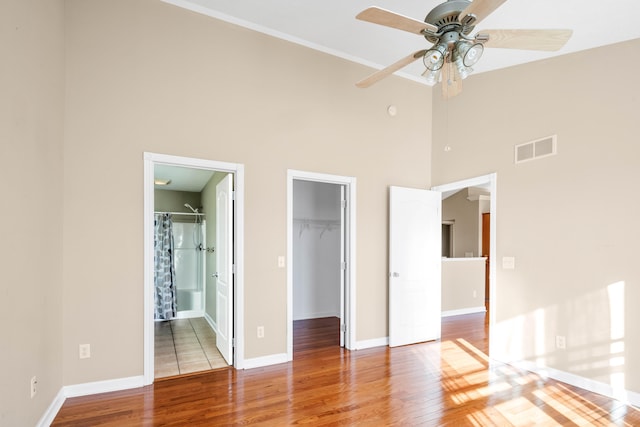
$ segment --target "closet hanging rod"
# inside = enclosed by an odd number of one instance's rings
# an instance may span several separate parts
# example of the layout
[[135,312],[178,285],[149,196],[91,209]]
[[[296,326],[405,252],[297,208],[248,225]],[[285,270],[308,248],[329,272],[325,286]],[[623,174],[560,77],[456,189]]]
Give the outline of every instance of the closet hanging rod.
[[158,211],[153,212],[156,214],[162,214],[181,215],[193,215],[200,216],[207,215],[204,213],[198,213],[180,212],[170,212]]

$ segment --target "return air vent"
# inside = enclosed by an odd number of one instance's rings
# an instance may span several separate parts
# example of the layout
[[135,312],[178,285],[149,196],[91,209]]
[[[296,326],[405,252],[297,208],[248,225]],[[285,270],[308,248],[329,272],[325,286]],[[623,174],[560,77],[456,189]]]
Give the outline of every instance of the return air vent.
[[554,135],[533,141],[521,144],[515,146],[515,162],[516,164],[549,156],[556,154],[556,144],[557,136]]

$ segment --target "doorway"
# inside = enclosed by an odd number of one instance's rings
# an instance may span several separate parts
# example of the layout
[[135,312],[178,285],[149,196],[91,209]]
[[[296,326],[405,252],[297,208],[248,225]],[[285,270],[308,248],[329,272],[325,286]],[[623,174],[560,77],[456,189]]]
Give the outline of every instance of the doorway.
[[[207,227],[198,226],[196,231],[188,235],[195,244],[181,246],[183,261],[191,259],[196,267],[193,273],[198,280],[174,289],[170,293],[182,297],[184,305],[186,294],[191,301],[191,309],[181,312],[168,312],[164,332],[192,334],[195,341],[202,341],[199,337],[206,336],[210,325],[215,333],[215,343],[208,343],[209,348],[201,347],[204,355],[216,348],[224,357],[223,364],[231,364],[237,368],[242,367],[244,358],[242,326],[243,322],[243,218],[244,170],[243,165],[150,153],[145,153],[144,158],[144,243],[144,384],[152,384],[155,376],[156,331],[158,325],[155,307],[156,284],[154,280],[155,264],[154,241],[156,213],[181,219],[189,224],[205,224],[209,218]],[[219,290],[225,287],[228,303],[221,307]],[[199,176],[201,183],[194,183],[195,187],[180,187],[186,183],[197,181]],[[161,193],[158,187],[174,190],[175,194]],[[165,205],[156,203],[156,195],[165,200]],[[224,205],[226,214],[220,212],[219,205]],[[222,223],[227,224],[227,229],[220,229]],[[216,362],[216,367],[220,366],[220,357]],[[220,192],[221,186],[229,189]],[[220,236],[226,236],[226,240],[220,240]],[[185,197],[192,199],[183,203]],[[225,199],[219,197],[226,192]],[[228,263],[230,267],[220,267]],[[235,347],[231,346],[235,338]]]
[[[450,194],[453,194],[467,188],[481,188],[487,191],[490,196],[488,212],[490,214],[486,217],[488,232],[488,254],[484,254],[482,240],[480,238],[480,243],[476,237],[476,244],[479,250],[482,255],[487,255],[491,261],[488,265],[488,276],[485,283],[489,283],[488,290],[488,296],[485,296],[487,307],[495,308],[495,303],[497,291],[496,280],[496,238],[497,174],[495,173],[490,174],[433,187],[432,190],[438,191],[443,194],[443,198]],[[495,310],[488,310],[488,318],[489,332],[495,326]],[[492,340],[493,334],[489,334],[489,347],[492,348]],[[482,219],[479,219],[481,230],[482,228]]]
[[293,342],[294,320],[300,325],[312,318],[337,318],[340,322],[336,326],[340,346],[353,349],[355,341],[355,205],[355,178],[289,170],[287,193],[287,247],[287,312],[287,360],[293,360]]
[[293,289],[294,355],[304,348],[315,348],[312,335],[304,339],[300,338],[302,330],[326,329],[320,340],[339,345],[344,342],[339,324],[343,324],[341,303],[344,299],[342,292],[342,257],[345,253],[342,249],[343,235],[342,213],[343,185],[303,180],[293,180],[293,222],[294,230],[292,263],[293,267]]

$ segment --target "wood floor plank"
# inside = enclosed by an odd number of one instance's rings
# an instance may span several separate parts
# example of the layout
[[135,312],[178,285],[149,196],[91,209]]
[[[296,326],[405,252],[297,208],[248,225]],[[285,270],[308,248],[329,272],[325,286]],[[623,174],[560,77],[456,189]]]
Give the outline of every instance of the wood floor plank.
[[206,426],[229,425],[279,426],[290,425],[385,425],[472,426],[579,425],[640,425],[640,410],[611,399],[505,365],[489,364],[487,323],[484,313],[444,318],[442,340],[397,348],[381,347],[357,351],[347,351],[339,347],[339,326],[336,318],[316,319],[294,322],[294,362],[244,371],[229,368],[161,381],[143,388],[68,399],[59,412],[52,426]]

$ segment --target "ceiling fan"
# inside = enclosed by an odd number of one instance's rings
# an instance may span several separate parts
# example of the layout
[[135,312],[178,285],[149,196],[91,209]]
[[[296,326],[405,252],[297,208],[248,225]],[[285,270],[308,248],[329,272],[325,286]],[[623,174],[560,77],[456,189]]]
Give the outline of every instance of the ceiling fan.
[[376,7],[369,7],[355,17],[360,20],[378,24],[420,35],[433,44],[430,48],[417,51],[359,81],[356,86],[366,88],[402,68],[421,58],[426,68],[424,74],[428,83],[434,84],[442,80],[442,94],[445,99],[458,95],[462,90],[462,81],[473,71],[472,67],[480,59],[485,48],[504,48],[545,51],[556,51],[563,47],[573,33],[570,29],[552,29],[538,30],[534,29],[488,30],[479,31],[474,36],[470,36],[476,25],[507,0],[448,0],[432,9],[427,15],[424,22]]

